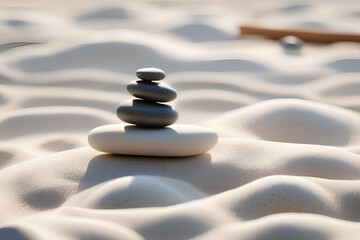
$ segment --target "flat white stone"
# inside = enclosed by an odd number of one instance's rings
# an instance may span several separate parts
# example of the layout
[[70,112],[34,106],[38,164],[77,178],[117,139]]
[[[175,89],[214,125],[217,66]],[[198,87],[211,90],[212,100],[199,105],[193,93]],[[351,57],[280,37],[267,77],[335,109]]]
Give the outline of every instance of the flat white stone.
[[206,152],[216,145],[218,138],[217,133],[210,129],[191,125],[180,124],[176,124],[163,128],[153,129],[155,128],[140,128],[133,125],[121,124],[113,124],[109,125],[100,126],[90,131],[88,138],[89,144],[95,149],[106,153],[132,155],[153,156],[180,157],[191,156],[200,154]]

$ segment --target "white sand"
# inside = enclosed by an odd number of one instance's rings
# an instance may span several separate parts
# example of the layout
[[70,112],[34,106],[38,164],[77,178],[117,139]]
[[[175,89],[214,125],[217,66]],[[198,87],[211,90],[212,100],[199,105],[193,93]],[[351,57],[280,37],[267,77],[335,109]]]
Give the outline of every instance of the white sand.
[[[358,43],[339,43],[328,45],[306,44],[300,53],[284,51],[277,42],[256,38],[238,39],[238,24],[256,21],[271,25],[314,26],[359,33],[360,4],[357,0],[335,1],[212,1],[211,5],[193,1],[109,1],[62,1],[62,5],[49,1],[2,1],[0,12],[0,232],[0,239],[190,239],[239,239],[250,240],[271,239],[358,240],[360,235],[360,59]],[[178,90],[178,99],[173,103],[180,115],[179,123],[195,124],[215,129],[220,136],[218,144],[209,152],[199,156],[184,158],[158,158],[106,155],[88,147],[87,133],[96,126],[120,122],[115,115],[117,104],[131,96],[126,91],[125,85],[134,79],[136,69],[149,66],[163,68],[168,74],[165,82]]]

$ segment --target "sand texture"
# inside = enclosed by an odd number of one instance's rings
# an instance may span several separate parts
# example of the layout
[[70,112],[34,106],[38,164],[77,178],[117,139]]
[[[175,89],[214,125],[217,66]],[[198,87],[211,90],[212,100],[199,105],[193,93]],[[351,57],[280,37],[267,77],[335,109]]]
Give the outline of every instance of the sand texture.
[[[289,240],[359,240],[360,231],[360,44],[354,42],[327,44],[305,44],[300,51],[284,50],[278,42],[259,38],[239,38],[238,25],[252,22],[278,25],[315,27],[359,34],[360,5],[358,0],[302,1],[277,0],[267,1],[134,1],[49,1],[6,1],[0,4],[0,239],[27,240],[194,239]],[[96,151],[88,145],[87,138],[90,130],[101,125],[122,123],[115,114],[118,104],[131,97],[125,86],[136,78],[135,71],[142,67],[157,67],[165,70],[168,76],[162,81],[177,90],[178,98],[170,103],[179,113],[178,124],[190,124],[215,130],[219,136],[218,143],[208,152],[197,156],[178,158],[111,155]]]

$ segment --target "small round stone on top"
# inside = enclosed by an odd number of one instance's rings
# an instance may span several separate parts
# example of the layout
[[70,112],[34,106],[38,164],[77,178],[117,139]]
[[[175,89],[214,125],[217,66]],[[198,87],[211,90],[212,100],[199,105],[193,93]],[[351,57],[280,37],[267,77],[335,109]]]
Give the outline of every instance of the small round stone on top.
[[160,80],[164,79],[166,75],[164,71],[160,69],[156,68],[141,68],[136,71],[136,76],[140,79],[148,81],[153,81]]

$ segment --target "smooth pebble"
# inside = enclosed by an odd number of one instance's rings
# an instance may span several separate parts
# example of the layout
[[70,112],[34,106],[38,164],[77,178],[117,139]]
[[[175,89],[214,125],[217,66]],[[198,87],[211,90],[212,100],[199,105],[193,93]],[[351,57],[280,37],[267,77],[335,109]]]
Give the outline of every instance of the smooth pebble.
[[95,149],[99,151],[114,154],[137,155],[147,156],[178,157],[183,157],[197,155],[206,152],[216,145],[218,138],[217,133],[210,129],[191,125],[177,124],[163,128],[141,128],[125,124],[112,124],[98,127],[94,129],[89,133],[88,140],[89,144]]
[[132,81],[127,85],[127,89],[130,94],[138,98],[140,98],[146,100],[158,102],[168,102],[174,100],[177,96],[177,94],[175,90],[169,86],[163,83],[152,82],[146,81]]
[[280,43],[285,49],[294,50],[301,49],[301,48],[303,45],[303,41],[299,38],[295,36],[287,36],[281,39],[280,38]]
[[144,127],[164,127],[172,124],[177,121],[178,117],[177,111],[172,107],[168,105],[153,102],[144,100],[136,99],[130,99],[121,103],[118,107],[116,113],[119,119],[125,122],[138,125]]
[[144,80],[149,81],[153,81],[160,80],[164,79],[166,75],[164,71],[160,69],[156,68],[141,68],[136,71],[136,76],[141,79]]

